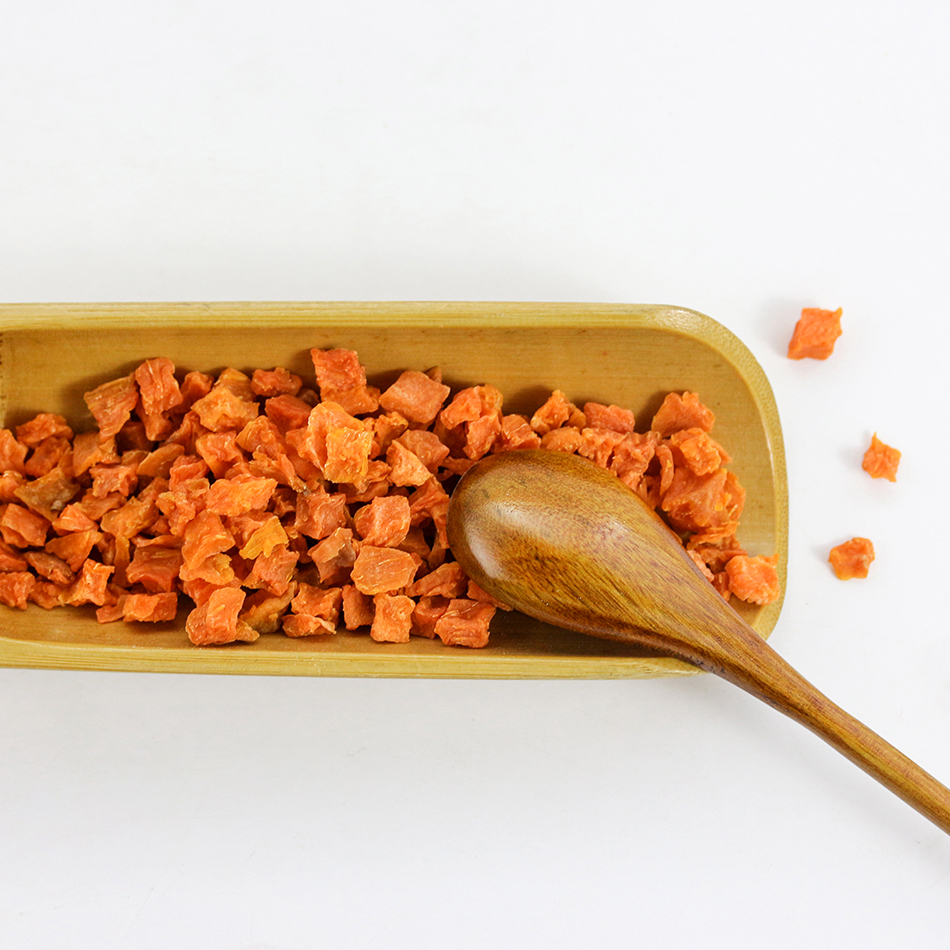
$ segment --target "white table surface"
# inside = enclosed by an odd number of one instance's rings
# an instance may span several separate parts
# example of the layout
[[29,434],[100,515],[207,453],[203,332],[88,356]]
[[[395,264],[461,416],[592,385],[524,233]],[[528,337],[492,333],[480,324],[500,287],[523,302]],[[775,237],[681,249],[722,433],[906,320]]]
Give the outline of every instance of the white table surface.
[[[0,299],[7,301],[250,300],[542,300],[673,303],[705,311],[739,335],[763,365],[776,393],[787,445],[791,513],[787,600],[771,643],[832,697],[943,780],[950,780],[950,625],[947,621],[948,172],[949,8],[933,2],[518,2],[213,2],[38,2],[5,7],[0,35]],[[0,945],[7,947],[183,948],[259,950],[326,948],[944,948],[950,939],[950,839],[801,727],[715,678],[608,682],[379,681],[0,670]],[[844,307],[844,335],[827,363],[787,361],[784,348],[802,306]],[[866,581],[838,582],[825,562],[830,546],[855,534],[873,538],[879,554]],[[865,476],[859,461],[873,430],[905,452],[896,485]]]

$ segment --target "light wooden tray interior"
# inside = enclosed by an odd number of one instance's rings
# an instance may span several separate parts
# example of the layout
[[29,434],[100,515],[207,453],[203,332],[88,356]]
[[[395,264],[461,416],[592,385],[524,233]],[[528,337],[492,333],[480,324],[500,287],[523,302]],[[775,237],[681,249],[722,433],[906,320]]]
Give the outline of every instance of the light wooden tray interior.
[[[0,305],[0,412],[9,428],[42,411],[62,413],[77,430],[92,426],[81,395],[89,389],[130,371],[147,357],[166,356],[182,371],[284,366],[312,381],[311,347],[357,349],[374,384],[384,387],[404,369],[442,368],[446,382],[454,388],[490,381],[505,393],[505,410],[531,414],[556,387],[577,403],[592,400],[627,406],[646,424],[667,391],[695,390],[716,415],[715,436],[734,457],[731,466],[748,492],[740,540],[752,554],[778,554],[783,588],[787,541],[787,494],[784,455],[777,410],[767,379],[746,347],[720,324],[694,311],[664,306],[498,303],[202,303],[198,304]],[[32,604],[24,612],[0,607],[0,666],[293,675],[485,677],[639,677],[695,673],[683,663],[548,627],[516,614],[496,614],[490,645],[481,651],[445,647],[439,642],[416,637],[408,644],[377,644],[362,632],[296,639],[271,634],[254,643],[214,648],[193,648],[184,633],[184,608],[175,624],[97,624],[91,608],[42,609]],[[781,600],[765,608],[741,605],[740,611],[759,633],[768,637],[780,614]]]

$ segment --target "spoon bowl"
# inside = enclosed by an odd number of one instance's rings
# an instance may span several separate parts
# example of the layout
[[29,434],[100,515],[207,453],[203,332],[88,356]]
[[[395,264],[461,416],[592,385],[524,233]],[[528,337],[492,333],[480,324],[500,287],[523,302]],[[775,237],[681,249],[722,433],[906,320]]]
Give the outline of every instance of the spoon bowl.
[[537,450],[505,453],[480,460],[461,478],[453,494],[448,513],[448,542],[465,572],[496,599],[536,619],[585,634],[629,643],[679,659],[728,680],[809,728],[940,827],[950,834],[950,790],[821,693],[776,653],[709,584],[668,526],[639,496],[609,472],[577,456]]

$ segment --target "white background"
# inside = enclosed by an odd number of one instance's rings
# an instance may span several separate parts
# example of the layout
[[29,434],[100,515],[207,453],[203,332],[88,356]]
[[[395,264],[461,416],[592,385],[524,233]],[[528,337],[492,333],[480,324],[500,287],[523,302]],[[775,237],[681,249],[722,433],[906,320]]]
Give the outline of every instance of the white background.
[[[0,6],[0,299],[7,301],[486,299],[670,303],[699,309],[733,329],[760,360],[775,389],[787,444],[791,514],[788,594],[772,644],[829,695],[945,781],[950,780],[950,624],[946,621],[948,322],[948,7],[921,0],[811,3],[587,0],[155,2],[37,0]],[[950,938],[950,839],[803,729],[712,676],[679,681],[547,682],[322,680],[0,670],[0,944],[7,947],[184,948],[258,950],[325,948],[796,947],[944,948]],[[844,336],[828,362],[788,362],[783,353],[802,306],[844,307]],[[873,538],[879,554],[866,581],[837,582],[826,563],[829,546],[858,534]],[[868,479],[859,462],[873,430],[905,452],[897,484]]]

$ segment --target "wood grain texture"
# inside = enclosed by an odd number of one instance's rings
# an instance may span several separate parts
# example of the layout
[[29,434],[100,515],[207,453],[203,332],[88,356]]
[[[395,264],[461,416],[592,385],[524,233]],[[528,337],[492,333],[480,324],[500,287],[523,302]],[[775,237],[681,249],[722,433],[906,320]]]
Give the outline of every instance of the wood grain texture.
[[[358,351],[374,384],[385,387],[405,368],[425,369],[438,364],[452,388],[488,382],[502,389],[507,411],[533,412],[554,387],[576,401],[596,400],[628,406],[646,421],[669,390],[696,390],[718,415],[715,434],[734,456],[732,465],[749,494],[740,538],[752,553],[778,553],[784,578],[787,532],[786,474],[779,418],[767,379],[751,353],[733,334],[711,318],[684,308],[640,305],[406,302],[390,303],[202,303],[0,304],[0,401],[6,426],[18,424],[40,411],[60,412],[79,430],[92,424],[81,394],[130,371],[147,357],[168,356],[181,371],[284,366],[312,380],[309,348],[344,346]],[[349,633],[293,640],[274,634],[254,643],[201,649],[190,646],[184,633],[184,610],[175,623],[152,625],[99,625],[86,609],[44,611],[32,605],[25,611],[0,611],[0,664],[72,668],[295,675],[480,677],[639,677],[693,675],[695,667],[627,645],[590,640],[521,616],[498,615],[488,649],[477,651],[449,648],[419,637],[404,645],[377,644],[364,635]],[[746,619],[766,637],[780,616],[780,603],[766,608],[744,607]]]
[[461,478],[451,501],[448,524],[449,542],[458,561],[470,576],[494,597],[539,620],[594,636],[628,642],[667,654],[724,678],[806,726],[945,831],[950,833],[950,790],[820,692],[785,661],[720,596],[695,565],[676,536],[647,503],[608,472],[585,459],[560,453],[524,451],[483,458]]

